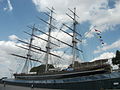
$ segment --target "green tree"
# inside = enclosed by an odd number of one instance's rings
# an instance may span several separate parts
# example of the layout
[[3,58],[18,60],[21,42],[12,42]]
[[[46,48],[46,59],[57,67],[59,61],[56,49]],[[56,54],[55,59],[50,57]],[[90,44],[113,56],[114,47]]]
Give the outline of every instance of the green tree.
[[[37,74],[42,73],[46,70],[45,69],[46,65],[44,64],[41,65],[36,67],[31,68],[30,72],[36,72]],[[51,69],[55,67],[51,64],[48,64],[48,68]]]
[[120,51],[117,50],[116,53],[116,57],[112,59],[113,66],[114,65],[118,65],[120,69]]
[[[82,64],[78,61],[75,61],[74,63],[74,67],[80,67],[81,65]],[[72,64],[71,65],[70,63],[69,68],[72,68]]]

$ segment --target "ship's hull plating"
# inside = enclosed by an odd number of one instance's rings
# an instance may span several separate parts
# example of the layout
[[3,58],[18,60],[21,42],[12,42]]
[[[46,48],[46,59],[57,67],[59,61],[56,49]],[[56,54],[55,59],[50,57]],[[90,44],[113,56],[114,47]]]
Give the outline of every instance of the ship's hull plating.
[[8,84],[18,85],[31,87],[44,88],[48,88],[63,89],[70,89],[85,90],[97,90],[112,89],[120,89],[120,72],[113,72],[109,74],[104,74],[94,75],[86,76],[71,78],[58,79],[50,80],[16,80],[14,79],[6,80],[4,81]]

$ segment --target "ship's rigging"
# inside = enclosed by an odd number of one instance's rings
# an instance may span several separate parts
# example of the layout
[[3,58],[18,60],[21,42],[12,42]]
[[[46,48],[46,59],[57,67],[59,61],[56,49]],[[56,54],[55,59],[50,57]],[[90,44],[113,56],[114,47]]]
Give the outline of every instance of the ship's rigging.
[[[49,18],[49,22],[48,22],[43,19],[39,17],[37,18],[39,19],[45,23],[45,24],[49,25],[48,32],[48,33],[45,32],[34,26],[28,26],[31,30],[32,28],[32,34],[31,34],[27,32],[24,32],[27,34],[31,36],[30,41],[29,43],[25,41],[18,39],[18,41],[25,44],[26,45],[23,45],[27,47],[19,46],[17,46],[23,49],[29,50],[28,51],[28,52],[26,56],[19,55],[15,54],[12,54],[12,55],[26,59],[25,60],[25,64],[23,68],[22,73],[26,73],[30,72],[28,71],[31,64],[31,61],[35,61],[38,62],[43,63],[42,61],[34,59],[32,59],[32,55],[31,52],[35,52],[36,53],[41,54],[40,52],[46,53],[45,54],[45,59],[44,57],[46,67],[45,68],[45,72],[48,72],[49,68],[48,70],[49,66],[48,68],[48,63],[50,59],[50,56],[53,56],[58,58],[58,60],[61,59],[63,59],[62,56],[56,54],[51,51],[52,48],[50,47],[53,45],[59,47],[61,46],[57,44],[52,42],[51,39],[53,39],[63,44],[68,46],[68,47],[72,48],[72,68],[74,68],[74,62],[76,61],[77,57],[77,51],[81,52],[82,53],[84,52],[78,48],[77,45],[78,42],[82,42],[82,40],[77,38],[77,36],[83,37],[82,36],[82,35],[77,32],[76,27],[78,23],[76,18],[78,17],[79,18],[76,13],[76,8],[74,8],[74,10],[69,9],[69,10],[73,15],[73,17],[66,13],[67,16],[73,20],[72,23],[73,21],[72,26],[74,27],[71,27],[65,24],[62,24],[62,26],[63,26],[70,30],[70,32],[71,30],[73,34],[70,34],[70,33],[66,31],[61,28],[59,29],[52,24],[53,20],[56,20],[53,17],[54,12],[54,8],[53,8],[48,10],[50,10],[50,15],[46,13],[45,13]],[[67,43],[68,42],[61,41],[63,40],[57,39],[58,38],[52,36],[51,33],[53,29],[56,29],[61,31],[66,34],[72,38],[72,42],[71,40],[72,45]],[[46,50],[43,50],[40,46],[34,45],[32,44],[34,43],[32,43],[34,39],[33,39],[34,37],[42,40],[46,42]],[[43,38],[36,35],[35,34],[36,31],[40,32],[46,35],[47,36],[48,36],[47,40]]]

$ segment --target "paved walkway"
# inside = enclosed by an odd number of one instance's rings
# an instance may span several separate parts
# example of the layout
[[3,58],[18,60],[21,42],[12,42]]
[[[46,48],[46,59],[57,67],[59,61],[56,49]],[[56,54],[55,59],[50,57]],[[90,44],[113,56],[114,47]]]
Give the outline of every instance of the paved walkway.
[[[19,86],[7,85],[4,86],[4,84],[0,84],[0,90],[52,90],[54,89],[49,89],[37,88],[24,87]],[[56,90],[57,90],[57,89],[56,88]]]

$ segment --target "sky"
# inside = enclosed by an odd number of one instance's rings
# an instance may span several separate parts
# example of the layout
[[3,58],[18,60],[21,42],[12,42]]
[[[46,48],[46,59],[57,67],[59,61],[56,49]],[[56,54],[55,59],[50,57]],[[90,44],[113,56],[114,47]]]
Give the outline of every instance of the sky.
[[[76,14],[80,17],[76,19],[79,23],[77,29],[82,35],[83,37],[82,39],[83,41],[80,47],[81,47],[84,52],[83,55],[82,60],[86,61],[97,60],[95,59],[111,58],[115,56],[115,54],[116,50],[120,50],[120,19],[119,21],[120,13],[120,0],[0,0],[0,53],[1,51],[0,58],[0,77],[7,76],[9,76],[18,69],[21,69],[18,67],[22,61],[21,60],[17,61],[18,58],[14,57],[10,55],[11,51],[13,53],[24,54],[24,50],[22,50],[15,46],[16,44],[20,44],[15,40],[16,38],[27,39],[29,36],[22,32],[25,31],[30,32],[30,30],[27,26],[35,25],[40,28],[46,32],[48,30],[47,29],[46,25],[37,18],[38,16],[42,18],[47,21],[49,21],[49,20],[46,15],[42,13],[44,12],[48,12],[47,6],[49,8],[54,7],[56,15],[55,13],[53,16],[57,21],[53,24],[57,27],[60,28],[63,22],[69,25],[71,25],[71,21],[67,15],[65,14],[67,13],[71,15],[73,14],[68,10],[69,7],[72,11],[76,6]],[[65,41],[69,43],[70,39],[70,37],[66,36],[66,34],[59,32],[59,36],[56,38],[58,38]],[[104,45],[102,44],[95,31],[96,28],[100,33],[101,38],[103,41]],[[58,30],[54,30],[52,33],[54,37],[58,34]],[[61,51],[56,51],[55,53],[59,54],[63,54],[63,52]],[[45,35],[41,34],[39,36],[46,38]],[[68,56],[70,55],[65,55],[66,59],[71,57]],[[38,44],[38,40],[37,40],[33,42],[37,44]],[[61,49],[65,48],[64,44]],[[39,44],[44,46],[42,42],[42,45],[41,43]],[[66,28],[63,29],[67,30]]]

